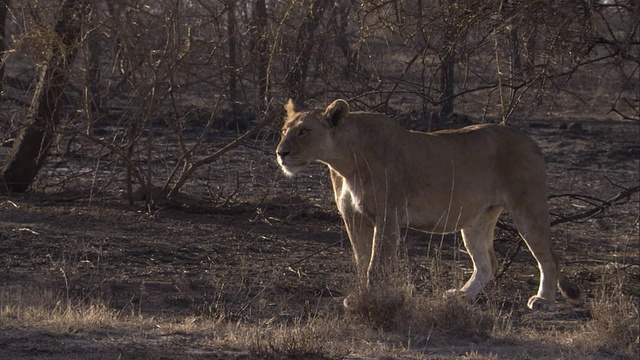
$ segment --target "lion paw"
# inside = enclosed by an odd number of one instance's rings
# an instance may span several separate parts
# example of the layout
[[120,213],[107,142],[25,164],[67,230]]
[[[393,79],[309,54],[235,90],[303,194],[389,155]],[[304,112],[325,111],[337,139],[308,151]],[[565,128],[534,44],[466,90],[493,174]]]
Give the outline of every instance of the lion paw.
[[350,310],[354,308],[355,302],[354,295],[347,295],[343,300],[343,306],[345,309],[346,310]]
[[471,301],[472,299],[466,291],[458,289],[451,289],[446,291],[443,295],[444,299],[453,299],[453,298],[457,299],[461,299],[467,301]]
[[555,304],[545,298],[535,295],[537,296],[532,296],[528,301],[528,306],[531,310],[538,311],[554,311],[555,309]]

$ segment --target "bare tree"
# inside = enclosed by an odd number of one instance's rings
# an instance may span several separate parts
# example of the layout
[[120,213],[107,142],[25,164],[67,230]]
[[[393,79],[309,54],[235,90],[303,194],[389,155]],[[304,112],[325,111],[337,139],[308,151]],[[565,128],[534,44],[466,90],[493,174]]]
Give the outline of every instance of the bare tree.
[[4,94],[4,87],[5,59],[5,54],[7,49],[7,45],[5,37],[6,35],[6,23],[7,15],[10,4],[10,0],[0,0],[0,94]]
[[73,63],[77,53],[77,43],[81,34],[82,21],[87,11],[87,2],[82,0],[66,0],[62,5],[59,16],[59,20],[55,26],[54,33],[57,38],[51,45],[51,55],[47,64],[42,67],[36,81],[34,94],[28,113],[28,118],[1,170],[0,179],[4,185],[3,190],[11,192],[23,192],[28,189],[42,165],[50,149],[55,129],[59,121],[58,113],[60,108],[62,98],[67,82],[70,68]]
[[[190,177],[248,137],[241,133],[218,135],[229,115],[242,111],[247,127],[238,128],[256,135],[255,125],[266,121],[273,103],[292,97],[300,101],[324,101],[338,97],[348,98],[355,108],[385,112],[429,130],[429,119],[448,119],[454,113],[474,115],[476,121],[507,122],[513,117],[548,116],[562,103],[609,104],[603,116],[638,119],[638,1],[624,0],[608,2],[557,0],[542,7],[534,0],[396,0],[372,2],[316,0],[254,1],[210,0],[182,1],[104,0],[91,2],[91,16],[85,16],[79,29],[83,61],[71,67],[76,48],[54,40],[45,29],[61,6],[83,2],[70,0],[54,4],[45,0],[0,2],[0,11],[12,5],[11,29],[18,28],[8,41],[7,66],[6,96],[13,99],[31,95],[19,84],[43,63],[47,64],[32,89],[38,89],[26,122],[14,117],[1,124],[8,130],[3,139],[23,128],[14,150],[29,131],[47,130],[33,156],[45,156],[52,131],[57,131],[80,150],[88,151],[83,141],[90,141],[115,159],[110,178],[115,183],[148,192],[159,187],[159,195],[172,197],[190,181]],[[4,157],[3,180],[15,183],[14,175],[28,168],[12,154]],[[58,47],[58,60],[43,58],[45,44]],[[61,110],[58,102],[45,100],[48,89],[58,92],[50,98],[59,101],[64,91],[68,106]],[[56,63],[71,85],[65,88],[53,73]],[[31,178],[43,162],[38,160],[28,173]],[[43,108],[59,114],[48,121]],[[164,154],[164,146],[177,150],[177,155]],[[29,182],[23,181],[11,189],[25,188]],[[593,86],[607,87],[598,91]]]
[[336,45],[342,53],[346,62],[343,73],[345,76],[349,77],[359,70],[358,56],[356,51],[353,50],[349,40],[348,32],[349,22],[349,15],[354,4],[352,0],[338,0],[332,9],[330,19],[330,25],[334,28],[336,41]]
[[86,34],[86,78],[87,84],[84,95],[85,108],[85,112],[89,120],[89,124],[88,128],[90,129],[93,122],[92,120],[93,114],[99,111],[101,107],[100,80],[101,80],[100,67],[100,56],[102,52],[98,30],[96,27],[96,12],[92,10],[88,16],[86,23],[89,28],[85,30]]
[[237,27],[236,8],[235,1],[231,0],[226,3],[227,20],[228,58],[229,80],[229,100],[231,104],[232,113],[234,117],[238,115],[238,78],[237,71],[238,73],[237,54]]
[[456,58],[455,60],[456,43],[455,39],[460,37],[456,34],[458,17],[455,14],[453,7],[454,3],[452,0],[448,0],[444,6],[443,17],[444,29],[443,36],[445,40],[442,53],[440,57],[439,86],[440,94],[438,116],[441,119],[445,119],[451,116],[454,111],[454,98],[455,70]]
[[268,24],[266,0],[255,0],[253,7],[253,16],[251,28],[252,30],[252,52],[256,68],[256,76],[258,87],[258,96],[259,100],[258,109],[262,112],[265,110],[271,98],[269,86],[270,69],[269,68],[269,40],[267,36]]
[[304,99],[305,82],[307,75],[309,64],[312,57],[312,51],[315,43],[314,38],[316,30],[329,3],[329,0],[312,0],[309,5],[297,36],[293,53],[293,63],[291,68],[286,75],[286,81],[289,93],[289,97],[299,102]]

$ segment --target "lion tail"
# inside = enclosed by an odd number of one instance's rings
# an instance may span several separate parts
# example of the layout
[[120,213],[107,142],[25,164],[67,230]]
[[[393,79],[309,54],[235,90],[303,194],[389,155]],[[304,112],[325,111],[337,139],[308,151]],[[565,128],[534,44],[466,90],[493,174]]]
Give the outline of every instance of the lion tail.
[[560,267],[560,259],[552,248],[551,252],[553,259],[558,270],[558,281],[557,285],[562,295],[570,302],[574,304],[578,304],[580,302],[581,292],[579,287],[575,284],[565,277],[563,273],[559,271]]
[[558,279],[558,287],[563,296],[571,302],[574,303],[578,303],[581,296],[581,292],[579,287],[564,276],[564,274],[560,273]]

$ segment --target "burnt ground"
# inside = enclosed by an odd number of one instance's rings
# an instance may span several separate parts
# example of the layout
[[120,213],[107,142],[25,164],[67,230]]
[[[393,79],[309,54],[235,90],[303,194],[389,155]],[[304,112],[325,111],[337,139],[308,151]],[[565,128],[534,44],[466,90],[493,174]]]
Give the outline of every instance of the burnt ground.
[[[186,188],[180,203],[160,204],[151,211],[141,203],[130,206],[113,186],[94,192],[91,179],[81,178],[63,187],[48,186],[65,172],[52,161],[30,195],[0,196],[0,312],[16,301],[24,307],[41,296],[79,304],[99,301],[122,317],[151,319],[222,318],[226,324],[290,324],[318,314],[344,314],[341,303],[352,282],[351,250],[334,205],[326,169],[315,165],[299,177],[289,179],[280,174],[272,155],[274,141],[258,139],[241,146],[199,174]],[[590,319],[589,302],[619,281],[627,295],[640,296],[640,242],[638,236],[639,194],[606,208],[605,201],[639,184],[640,150],[638,123],[611,121],[584,121],[576,124],[558,121],[529,123],[524,129],[541,144],[547,158],[553,219],[557,221],[577,214],[576,219],[552,227],[556,250],[562,255],[565,272],[581,286],[586,297],[582,306],[572,306],[560,299],[558,312],[534,318],[526,308],[526,299],[535,291],[538,277],[532,256],[523,248],[513,255],[518,243],[508,231],[499,231],[496,246],[500,259],[510,263],[509,269],[493,284],[490,305],[499,304],[510,313],[514,328],[548,329],[559,332],[577,329]],[[35,322],[0,324],[0,359],[161,358],[201,358],[252,357],[250,350],[212,339],[213,335],[205,332],[179,332],[168,334],[111,324],[62,328]],[[408,231],[405,244],[417,293],[428,295],[460,283],[471,265],[457,236],[443,237]],[[457,351],[447,348],[441,353],[432,349],[434,355],[453,356]],[[410,346],[402,353],[409,357],[424,354],[424,347],[412,355]],[[527,341],[532,354],[545,345]],[[354,348],[353,353],[372,358],[376,355]],[[603,211],[588,217],[587,212],[603,205]],[[435,256],[442,260],[438,269],[430,267]],[[500,353],[499,346],[493,342],[491,351]],[[564,357],[561,349],[550,358]]]

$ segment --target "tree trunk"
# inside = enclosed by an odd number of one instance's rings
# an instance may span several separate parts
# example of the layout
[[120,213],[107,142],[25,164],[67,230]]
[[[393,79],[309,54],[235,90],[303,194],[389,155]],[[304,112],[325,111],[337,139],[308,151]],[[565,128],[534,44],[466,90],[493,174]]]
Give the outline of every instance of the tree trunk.
[[[229,101],[231,105],[231,111],[234,118],[238,115],[239,110],[238,103],[238,97],[237,54],[237,43],[236,39],[237,33],[237,24],[235,0],[227,2],[227,25],[228,47],[228,63],[227,63],[229,71]],[[235,123],[236,118],[230,120]]]
[[86,0],[67,0],[63,3],[60,13],[60,18],[53,30],[61,41],[52,41],[52,55],[48,62],[41,68],[36,81],[34,95],[29,109],[25,126],[21,130],[7,159],[1,170],[0,180],[4,185],[0,191],[17,192],[23,192],[28,189],[44,162],[52,142],[55,128],[59,121],[58,114],[62,98],[68,79],[68,74],[77,53],[76,43],[80,40],[82,20],[87,10]]
[[289,89],[290,97],[296,101],[303,100],[304,94],[304,85],[307,74],[309,62],[312,57],[312,52],[314,44],[314,35],[329,1],[327,0],[313,0],[310,5],[306,15],[302,22],[301,28],[297,38],[294,54],[295,58],[291,69],[285,78]]
[[455,11],[455,5],[453,0],[448,0],[445,5],[444,34],[445,43],[441,57],[439,80],[440,93],[438,115],[438,121],[445,121],[454,113],[454,94],[455,72],[455,62],[456,64],[455,53],[456,43],[453,39],[458,37],[457,19]]
[[101,52],[100,39],[96,24],[96,15],[92,10],[88,23],[91,25],[86,34],[87,44],[86,48],[87,54],[86,77],[87,85],[85,89],[85,106],[88,119],[89,119],[88,128],[91,128],[93,115],[101,110],[101,105],[102,101],[99,87],[101,79],[100,66],[100,54]]
[[511,69],[512,67],[511,76],[512,77],[522,78],[522,65],[521,56],[519,35],[518,31],[514,25],[509,31],[509,35],[511,55]]
[[442,60],[440,72],[440,88],[441,92],[440,101],[440,107],[438,115],[440,120],[445,120],[453,114],[454,110],[454,98],[455,64],[455,60],[452,55],[447,54],[445,58]]
[[253,22],[253,52],[256,65],[256,72],[258,87],[258,91],[260,98],[259,108],[261,112],[265,112],[270,101],[269,82],[269,58],[268,47],[267,30],[268,22],[266,4],[265,0],[256,0],[254,5]]
[[0,0],[0,95],[4,94],[4,79],[5,69],[4,58],[6,50],[6,42],[5,38],[6,34],[6,20],[10,4],[10,0]]
[[349,78],[353,76],[355,72],[359,70],[357,53],[352,50],[348,38],[349,12],[353,4],[348,1],[338,1],[332,10],[330,20],[336,32],[336,45],[342,52],[348,64],[343,69],[343,76]]

